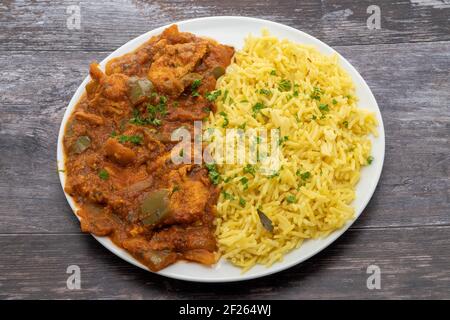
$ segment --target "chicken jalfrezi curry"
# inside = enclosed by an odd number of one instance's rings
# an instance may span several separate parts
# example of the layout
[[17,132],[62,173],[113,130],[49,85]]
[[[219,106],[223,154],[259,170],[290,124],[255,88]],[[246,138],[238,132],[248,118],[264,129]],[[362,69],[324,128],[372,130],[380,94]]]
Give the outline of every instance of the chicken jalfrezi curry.
[[66,127],[64,139],[66,179],[65,190],[78,204],[82,230],[100,236],[107,236],[153,271],[158,271],[180,259],[193,261],[209,265],[216,262],[216,241],[214,235],[215,205],[220,191],[209,179],[207,170],[202,165],[190,164],[174,164],[171,160],[171,151],[177,143],[170,140],[172,132],[181,127],[193,130],[193,122],[201,120],[216,110],[214,103],[205,97],[215,89],[216,81],[225,71],[234,53],[234,48],[188,33],[180,32],[174,24],[158,36],[153,37],[134,51],[109,61],[104,73],[96,62],[90,65],[91,80],[86,86],[86,92],[77,105]]

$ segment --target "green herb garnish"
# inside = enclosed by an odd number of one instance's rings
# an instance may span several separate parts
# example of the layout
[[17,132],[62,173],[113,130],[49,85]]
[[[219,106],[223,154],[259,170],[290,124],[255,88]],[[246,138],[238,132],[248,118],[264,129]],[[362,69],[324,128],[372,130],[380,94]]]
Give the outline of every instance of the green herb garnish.
[[328,105],[329,104],[320,104],[319,106],[319,110],[322,112],[328,112],[330,111]]
[[287,136],[283,136],[285,137],[280,138],[278,142],[278,145],[281,145],[289,139],[289,137]]
[[296,175],[298,176],[304,181],[308,180],[311,176],[311,173],[307,171],[308,172],[301,173],[301,171],[299,170],[297,170]]
[[270,95],[271,93],[271,91],[267,89],[261,89],[260,88],[259,93],[265,95]]
[[220,180],[220,175],[217,170],[217,167],[215,163],[211,163],[213,164],[205,164],[205,166],[209,172],[209,174],[208,175],[212,183],[215,185],[219,184]]
[[225,200],[234,200],[234,196],[232,194],[225,192],[227,191],[222,191],[222,194]]
[[205,98],[210,101],[211,101],[211,102],[216,100],[221,94],[221,90],[217,90],[213,91],[206,93]]
[[240,129],[245,130],[246,126],[246,122],[245,122],[237,127]]
[[311,98],[311,99],[320,101],[321,97],[320,96],[323,92],[320,88],[316,87],[315,88],[314,86],[313,91],[310,96]]
[[296,203],[297,201],[296,197],[293,195],[289,195],[286,197],[286,201],[289,203]]
[[265,106],[263,103],[259,102],[255,104],[252,108],[253,113],[253,117],[256,117],[257,113],[259,113],[263,108],[264,110]]
[[255,166],[251,165],[252,164],[248,164],[244,167],[243,171],[244,173],[248,173],[254,176],[255,176],[256,170]]
[[130,142],[136,145],[140,145],[142,143],[143,137],[141,136],[136,135],[128,136],[124,135],[120,135],[119,137],[118,135],[118,139],[120,143]]
[[279,91],[287,91],[291,90],[292,86],[292,85],[291,81],[284,79],[282,80],[281,80],[278,86]]
[[224,104],[228,96],[229,91],[226,89],[224,92],[224,94],[222,98],[222,101]]
[[243,177],[239,180],[244,187],[244,190],[248,189],[248,179],[249,178]]
[[104,170],[106,169],[101,169],[98,174],[99,177],[103,180],[107,180],[109,178],[109,174],[108,171]]
[[224,119],[224,123],[223,121],[222,127],[224,127],[224,128],[228,126],[229,123],[228,116],[224,111],[222,111],[218,114],[221,115]]

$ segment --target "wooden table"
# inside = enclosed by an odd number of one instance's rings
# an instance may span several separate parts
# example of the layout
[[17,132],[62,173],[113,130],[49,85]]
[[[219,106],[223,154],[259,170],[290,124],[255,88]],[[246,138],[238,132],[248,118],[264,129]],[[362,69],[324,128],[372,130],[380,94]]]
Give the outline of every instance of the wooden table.
[[[450,298],[450,207],[449,203],[450,171],[450,0],[428,0],[394,1],[375,0],[229,1],[144,1],[140,0],[74,1],[53,0],[31,1],[6,0],[0,4],[0,292],[0,298],[41,298],[76,299],[94,298],[145,299],[228,298],[233,299],[374,298]],[[87,73],[91,60],[100,60],[129,40],[156,27],[183,19],[216,15],[238,15],[259,17],[283,23],[307,32],[332,46],[350,61],[367,81],[381,108],[386,130],[386,157],[382,178],[370,203],[358,221],[334,244],[308,261],[276,275],[241,283],[217,284],[199,284],[167,279],[136,268],[111,254],[89,235],[80,233],[79,225],[64,197],[56,170],[56,144],[59,126],[69,100]],[[69,290],[66,285],[68,265],[78,265],[81,270],[81,290]],[[366,285],[369,265],[377,265],[381,271],[381,289],[369,290]],[[369,29],[367,7],[374,4],[381,8],[381,29]],[[68,29],[69,5],[80,5],[81,29]]]

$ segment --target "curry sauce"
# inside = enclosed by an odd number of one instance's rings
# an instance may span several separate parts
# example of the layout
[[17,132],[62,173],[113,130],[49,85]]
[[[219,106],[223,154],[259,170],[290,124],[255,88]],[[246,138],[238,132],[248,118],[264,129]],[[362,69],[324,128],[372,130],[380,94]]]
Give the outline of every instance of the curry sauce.
[[154,272],[182,259],[208,264],[216,263],[216,240],[214,236],[215,207],[219,191],[208,177],[208,172],[202,165],[190,164],[176,164],[171,161],[171,152],[176,143],[170,140],[172,132],[182,127],[192,131],[194,121],[199,121],[207,117],[210,111],[215,111],[215,104],[207,98],[208,93],[214,91],[217,78],[224,73],[234,53],[234,48],[189,33],[179,32],[177,26],[173,25],[157,36],[153,37],[134,51],[109,61],[104,73],[95,62],[90,65],[91,80],[86,86],[86,92],[78,103],[65,128],[64,141],[66,180],[65,191],[74,198],[79,208],[77,214],[81,219],[81,230],[100,236],[108,236],[118,245],[126,250]]

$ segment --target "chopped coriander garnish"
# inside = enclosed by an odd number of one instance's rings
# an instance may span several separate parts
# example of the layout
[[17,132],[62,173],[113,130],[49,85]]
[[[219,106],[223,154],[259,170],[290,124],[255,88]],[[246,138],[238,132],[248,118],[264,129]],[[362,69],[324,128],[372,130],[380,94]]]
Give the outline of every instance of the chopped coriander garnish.
[[229,123],[228,116],[224,111],[222,111],[218,114],[221,115],[224,119],[224,123],[223,121],[222,127],[224,127],[224,128],[228,126]]
[[211,163],[213,164],[205,164],[205,165],[209,172],[208,176],[213,184],[216,185],[220,182],[220,175],[217,170],[217,167],[215,163]]
[[159,95],[159,104],[162,105],[166,105],[167,101],[168,100],[166,96],[161,95],[160,97]]
[[374,157],[373,156],[369,156],[367,159],[367,164],[369,165],[374,161]]
[[313,115],[312,118],[312,120],[316,120],[317,119],[316,115]]
[[267,89],[260,89],[259,92],[260,94],[269,95],[271,94],[271,91]]
[[256,114],[260,112],[260,110],[264,109],[265,107],[265,105],[263,103],[259,102],[255,104],[252,108],[253,113],[253,117],[256,117]]
[[110,136],[112,137],[116,137],[117,136],[117,132],[114,130],[112,131]]
[[99,177],[103,180],[107,180],[109,178],[109,174],[108,171],[104,170],[106,169],[101,169],[98,174]]
[[248,189],[248,179],[245,177],[243,177],[239,180],[244,187],[244,190]]
[[245,130],[246,126],[246,122],[245,122],[237,127],[240,129]]
[[180,190],[180,187],[177,185],[173,187],[172,192],[173,193],[174,193]]
[[234,196],[231,194],[225,191],[222,191],[222,194],[225,200],[234,200]]
[[200,96],[200,95],[197,90],[201,84],[201,79],[197,79],[193,81],[191,85],[191,92],[192,90],[191,96],[196,97]]
[[329,104],[319,104],[319,110],[322,112],[328,112],[330,111],[328,105]]
[[166,116],[168,112],[167,111],[167,97],[163,96],[159,96],[159,101],[157,105],[147,104],[147,111],[149,116],[146,118],[141,115],[137,109],[133,109],[133,117],[129,121],[130,123],[138,125],[146,125],[148,124],[158,126],[161,124],[161,120],[157,118],[158,115],[162,116]]
[[323,93],[321,89],[317,87],[315,87],[314,86],[313,91],[310,96],[311,98],[311,99],[320,101],[320,95]]
[[311,173],[308,171],[303,173],[302,174],[300,170],[297,170],[296,175],[298,176],[304,181],[308,180],[311,176]]
[[153,125],[157,126],[161,125],[161,121],[160,119],[156,119],[157,118],[150,120],[150,121],[149,123]]
[[270,75],[276,76],[276,70],[272,70],[270,73]]
[[208,107],[204,107],[203,110],[204,112],[208,113],[212,110]]
[[142,117],[137,109],[134,109],[133,112],[133,116],[129,121],[130,123],[138,125],[143,125],[148,124],[148,119]]
[[342,125],[343,124],[345,128],[349,128],[348,127],[349,124],[347,120],[343,121]]
[[198,88],[201,84],[201,79],[197,79],[193,81],[191,85],[191,90],[193,91],[197,89],[198,89]]
[[222,98],[222,101],[224,104],[228,96],[229,91],[226,89],[224,92],[224,94]]
[[211,102],[216,100],[221,94],[221,90],[214,90],[216,91],[207,92],[205,96],[207,100],[211,101]]
[[296,203],[297,201],[296,197],[293,195],[289,195],[286,197],[286,201],[289,203]]
[[120,143],[130,142],[136,145],[140,145],[142,143],[143,137],[141,136],[136,135],[128,136],[124,135],[120,135],[119,137],[118,135],[118,139]]
[[278,142],[278,145],[281,145],[289,139],[289,137],[287,136],[283,136],[285,137],[280,138]]
[[239,199],[239,203],[241,207],[245,207],[246,203],[246,200],[240,197]]
[[287,91],[291,90],[292,86],[292,85],[291,81],[284,79],[282,80],[281,80],[278,86],[278,89],[281,91]]
[[252,164],[248,164],[244,167],[243,171],[244,173],[248,173],[254,176],[255,176],[256,171],[255,166],[251,165]]
[[335,105],[338,103],[336,99],[333,98],[332,100],[332,104]]

